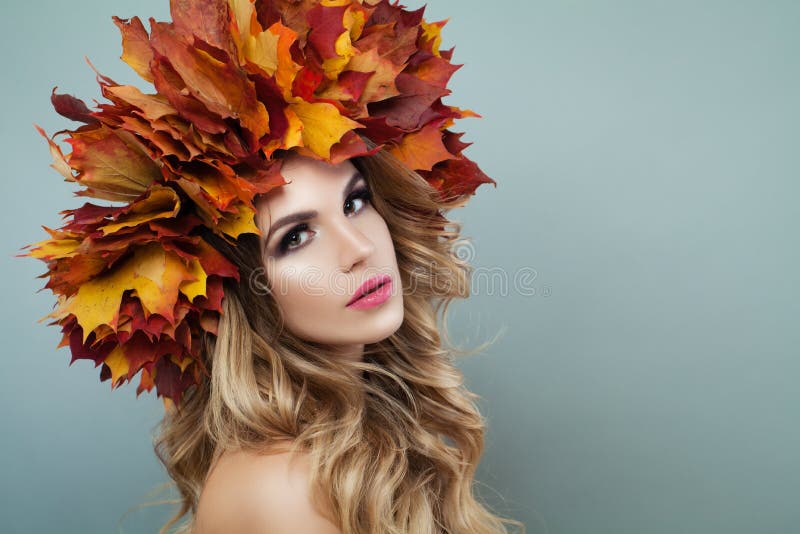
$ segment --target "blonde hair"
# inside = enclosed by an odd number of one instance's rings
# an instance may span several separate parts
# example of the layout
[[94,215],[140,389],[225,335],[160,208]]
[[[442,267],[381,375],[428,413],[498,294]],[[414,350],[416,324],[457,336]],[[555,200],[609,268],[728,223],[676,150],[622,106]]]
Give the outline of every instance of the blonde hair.
[[261,288],[263,274],[258,236],[244,233],[234,248],[210,235],[209,240],[235,262],[242,273],[239,283],[227,283],[217,336],[206,334],[202,354],[212,377],[187,392],[179,409],[169,409],[160,424],[154,450],[181,493],[181,507],[161,530],[163,534],[186,514],[190,515],[177,532],[190,532],[201,490],[213,460],[226,451],[241,449],[259,451],[279,440],[291,440],[293,450],[308,452],[314,498],[325,499],[343,533],[506,533],[506,522],[526,529],[522,523],[495,515],[473,495],[473,478],[484,447],[484,421],[474,401],[479,397],[465,389],[462,373],[452,363],[461,350],[448,346],[445,320],[449,303],[455,298],[467,298],[472,267],[458,258],[453,246],[460,241],[461,224],[449,221],[443,213],[459,203],[439,201],[435,188],[384,151],[352,161],[366,179],[373,194],[372,203],[385,220],[392,235],[404,290],[404,319],[400,328],[385,340],[365,346],[363,362],[331,358],[327,348],[298,338],[285,329],[275,300]]

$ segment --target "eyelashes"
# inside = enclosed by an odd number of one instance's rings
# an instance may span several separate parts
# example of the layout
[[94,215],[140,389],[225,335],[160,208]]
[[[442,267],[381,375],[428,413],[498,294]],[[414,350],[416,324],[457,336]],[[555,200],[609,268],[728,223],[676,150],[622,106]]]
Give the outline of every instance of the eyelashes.
[[349,195],[345,201],[345,205],[346,204],[353,200],[362,199],[365,203],[365,207],[367,202],[371,199],[371,193],[366,186],[362,186],[357,188]]
[[[295,226],[288,231],[284,236],[279,243],[278,247],[278,251],[279,255],[283,255],[288,252],[289,248],[292,244],[292,238],[308,230],[308,223],[302,223]],[[292,247],[293,249],[298,247]]]
[[[309,229],[308,223],[301,223],[296,225],[286,232],[281,239],[277,247],[277,255],[282,256],[302,247],[307,242],[309,238],[301,241],[296,241],[304,233],[309,232],[313,235],[315,232]],[[361,208],[354,211],[355,214],[360,213],[370,201],[372,197],[371,191],[365,186],[361,186],[352,192],[345,201],[345,206],[356,200],[362,200],[364,203]]]

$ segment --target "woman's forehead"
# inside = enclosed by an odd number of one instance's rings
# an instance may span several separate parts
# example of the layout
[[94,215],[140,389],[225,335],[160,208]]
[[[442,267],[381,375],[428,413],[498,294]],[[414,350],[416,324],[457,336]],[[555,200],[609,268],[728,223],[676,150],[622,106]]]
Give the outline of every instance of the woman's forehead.
[[281,172],[287,183],[259,196],[256,200],[257,220],[258,225],[267,228],[272,220],[299,211],[314,209],[322,196],[339,195],[358,171],[348,159],[336,165],[299,155],[290,155],[281,163]]

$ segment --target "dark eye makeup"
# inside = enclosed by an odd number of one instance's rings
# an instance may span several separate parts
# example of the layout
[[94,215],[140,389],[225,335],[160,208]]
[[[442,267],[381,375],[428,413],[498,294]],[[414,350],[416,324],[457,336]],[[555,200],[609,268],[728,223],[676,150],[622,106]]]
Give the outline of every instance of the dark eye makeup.
[[[298,238],[303,232],[310,231],[308,223],[301,223],[294,226],[283,235],[278,244],[277,249],[277,255],[282,256],[305,245],[305,241],[299,243]],[[360,199],[364,201],[364,206],[369,203],[372,197],[371,191],[365,186],[361,186],[356,189],[349,195],[345,201],[345,206],[351,205],[355,200]],[[359,213],[363,207],[355,212],[353,213]]]

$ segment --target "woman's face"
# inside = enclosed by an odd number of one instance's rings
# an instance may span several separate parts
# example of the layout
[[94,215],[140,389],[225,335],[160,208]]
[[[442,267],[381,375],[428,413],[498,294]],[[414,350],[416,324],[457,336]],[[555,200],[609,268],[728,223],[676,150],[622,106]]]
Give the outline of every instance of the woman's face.
[[[293,154],[283,162],[281,173],[290,182],[258,198],[256,222],[262,234],[262,255],[269,287],[284,316],[286,328],[302,339],[337,346],[345,356],[361,359],[363,344],[377,342],[393,334],[402,324],[404,312],[402,288],[393,243],[386,223],[370,202],[367,182],[349,161],[334,165]],[[389,280],[382,288],[350,305],[360,287],[369,280],[374,284]]]

